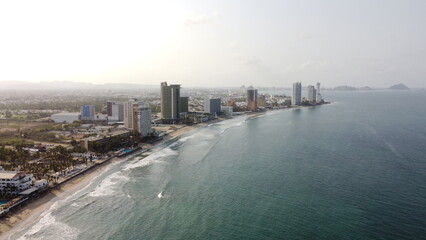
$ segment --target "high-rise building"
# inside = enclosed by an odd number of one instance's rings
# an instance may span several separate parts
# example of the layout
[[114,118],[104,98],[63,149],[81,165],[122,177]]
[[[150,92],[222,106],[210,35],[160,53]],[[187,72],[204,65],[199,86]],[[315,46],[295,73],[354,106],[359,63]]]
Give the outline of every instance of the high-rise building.
[[119,102],[108,101],[107,104],[107,110],[108,120],[111,121],[123,121],[124,119],[124,104]]
[[252,89],[252,87],[247,90],[247,109],[250,111],[256,111],[257,109],[257,89]]
[[219,98],[206,98],[204,104],[204,112],[209,113],[217,113],[221,112],[221,99]]
[[316,87],[316,101],[317,103],[321,103],[322,100],[320,92],[320,84],[321,83],[317,82]]
[[245,94],[247,89],[246,89],[245,85],[242,85],[240,88],[240,92],[241,94]]
[[183,113],[187,113],[188,111],[188,109],[189,97],[180,97],[180,112]]
[[129,99],[128,101],[124,103],[124,125],[126,129],[137,131],[137,117],[136,112],[138,111],[138,107],[141,105],[145,105],[144,104],[142,101],[138,101],[135,99]]
[[180,95],[180,85],[172,85],[168,86],[166,82],[162,82],[161,85],[161,117],[163,121],[164,122],[169,123],[173,123],[180,120],[180,108],[181,107],[180,100],[181,100]]
[[139,105],[138,103],[137,108],[137,110],[135,114],[135,115],[137,119],[137,129],[133,129],[140,133],[142,137],[146,137],[147,136],[152,132],[151,119],[151,111],[149,107],[141,104]]
[[295,82],[297,83],[293,83],[293,91],[292,98],[291,102],[292,106],[300,105],[301,103],[301,96],[302,86],[301,82]]
[[316,88],[315,90],[314,86],[310,85],[307,88],[307,98],[306,98],[308,102],[313,103],[317,102],[316,101]]
[[80,109],[81,116],[81,120],[94,120],[95,116],[95,106],[91,105],[82,105]]

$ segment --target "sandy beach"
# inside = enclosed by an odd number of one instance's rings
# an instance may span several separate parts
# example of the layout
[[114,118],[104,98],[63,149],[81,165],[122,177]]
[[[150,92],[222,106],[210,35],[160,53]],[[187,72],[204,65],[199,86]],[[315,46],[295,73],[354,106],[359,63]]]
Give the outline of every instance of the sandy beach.
[[[19,209],[15,209],[13,213],[0,220],[0,240],[7,239],[13,234],[39,220],[42,213],[47,210],[56,202],[64,199],[68,197],[84,187],[108,165],[106,164],[95,168],[93,168],[65,183],[58,188],[50,190],[44,195],[37,199],[32,200],[24,206]],[[122,160],[114,157],[110,162],[111,163]]]
[[[0,220],[0,240],[7,239],[12,235],[21,229],[27,227],[37,221],[39,221],[42,213],[47,210],[56,202],[65,199],[79,190],[91,182],[91,180],[104,170],[103,169],[111,163],[123,160],[118,158],[114,158],[109,163],[93,168],[65,183],[58,188],[50,190],[38,199],[34,199],[29,203],[19,209],[14,209],[12,213]],[[159,142],[155,145],[174,138],[186,133],[196,128],[205,125],[200,124],[193,126],[184,126],[179,128],[165,136],[163,140]]]

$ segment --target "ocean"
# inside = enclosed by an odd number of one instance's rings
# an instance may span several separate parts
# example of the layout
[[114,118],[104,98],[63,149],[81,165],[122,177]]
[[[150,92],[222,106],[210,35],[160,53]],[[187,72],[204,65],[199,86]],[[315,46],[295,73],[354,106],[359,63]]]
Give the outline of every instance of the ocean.
[[301,109],[271,111],[254,119],[242,116],[196,129],[176,139],[161,144],[148,153],[140,154],[110,165],[89,184],[66,199],[55,203],[51,208],[42,214],[39,221],[17,232],[12,239],[232,239],[426,239],[426,106],[426,90],[405,91],[325,92],[321,94],[333,104]]

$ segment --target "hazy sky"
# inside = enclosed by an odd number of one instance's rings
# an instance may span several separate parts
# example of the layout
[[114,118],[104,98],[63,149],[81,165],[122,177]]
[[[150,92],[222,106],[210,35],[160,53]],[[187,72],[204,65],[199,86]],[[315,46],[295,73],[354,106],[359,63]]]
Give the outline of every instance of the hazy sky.
[[301,1],[232,1],[228,0],[200,1],[121,1],[0,1],[0,80],[50,81],[55,80],[65,80],[98,83],[118,82],[152,84],[158,84],[163,81],[191,86],[235,86],[244,85],[289,87],[293,81],[301,81],[305,85],[320,82],[327,87],[346,84],[356,86],[385,87],[401,82],[411,87],[426,87],[426,0],[405,0]]

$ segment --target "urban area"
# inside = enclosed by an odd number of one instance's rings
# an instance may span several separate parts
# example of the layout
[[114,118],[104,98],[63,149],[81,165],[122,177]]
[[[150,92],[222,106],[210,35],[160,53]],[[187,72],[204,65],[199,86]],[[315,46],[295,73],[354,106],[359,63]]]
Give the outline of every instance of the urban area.
[[133,89],[93,90],[36,91],[4,92],[0,100],[0,216],[4,216],[18,208],[25,207],[26,203],[38,198],[51,189],[59,188],[64,183],[92,169],[105,164],[113,159],[121,158],[137,151],[145,151],[164,140],[175,137],[174,133],[183,129],[225,119],[244,114],[258,114],[270,110],[320,105],[326,103],[321,96],[319,83],[304,87],[305,97],[302,97],[302,84],[298,82],[293,84],[291,96],[275,94],[280,89],[271,88],[267,89],[242,86],[231,90],[217,89],[186,89],[177,84],[169,84],[162,82],[159,88],[144,89],[143,91]]

